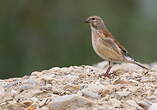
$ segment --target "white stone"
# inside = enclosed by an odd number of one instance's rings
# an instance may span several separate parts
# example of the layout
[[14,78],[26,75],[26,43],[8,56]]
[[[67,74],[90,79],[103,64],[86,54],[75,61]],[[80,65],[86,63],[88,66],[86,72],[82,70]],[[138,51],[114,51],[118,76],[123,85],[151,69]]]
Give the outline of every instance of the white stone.
[[88,84],[88,87],[83,89],[83,90],[87,89],[86,90],[94,92],[98,92],[104,88],[105,88],[105,86],[101,84]]
[[20,92],[18,91],[17,91],[13,89],[12,88],[11,93],[13,96],[14,96],[18,94]]
[[1,85],[0,87],[0,99],[5,95],[5,91],[3,87]]
[[82,95],[88,97],[90,97],[96,99],[100,99],[102,97],[97,93],[99,92],[94,92],[86,90],[82,90]]
[[49,109],[52,110],[68,110],[66,109],[70,110],[73,110],[75,107],[75,109],[81,107],[91,107],[94,103],[94,102],[88,99],[81,96],[79,96],[75,94],[71,95],[59,96],[52,100],[52,103],[49,104]]
[[120,97],[124,97],[129,95],[131,92],[126,90],[122,90],[124,91],[118,91],[116,92]]
[[126,103],[131,106],[134,107],[135,107],[139,110],[143,110],[143,108],[138,105],[134,100],[127,100]]
[[157,103],[152,103],[152,104],[149,109],[150,110],[157,110]]
[[144,100],[137,102],[139,106],[140,105],[144,110],[148,110],[151,105],[151,101],[150,103],[148,100]]
[[111,106],[116,107],[120,107],[121,103],[119,100],[115,99],[110,99],[109,102],[111,105]]

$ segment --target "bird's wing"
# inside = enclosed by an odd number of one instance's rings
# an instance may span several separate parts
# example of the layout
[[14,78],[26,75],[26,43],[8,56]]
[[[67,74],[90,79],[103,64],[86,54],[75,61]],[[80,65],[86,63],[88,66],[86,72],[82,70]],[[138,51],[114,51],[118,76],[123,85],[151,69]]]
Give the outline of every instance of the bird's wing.
[[111,33],[106,31],[103,31],[99,33],[103,33],[103,35],[101,35],[101,38],[104,42],[105,44],[106,42],[107,46],[112,47],[112,49],[119,53],[124,54],[122,55],[126,55],[128,52],[124,47],[124,46],[119,43],[112,35]]
[[125,47],[118,42],[113,36],[111,36],[113,40],[114,38],[114,40],[118,46],[126,56],[127,52],[128,54],[128,52]]

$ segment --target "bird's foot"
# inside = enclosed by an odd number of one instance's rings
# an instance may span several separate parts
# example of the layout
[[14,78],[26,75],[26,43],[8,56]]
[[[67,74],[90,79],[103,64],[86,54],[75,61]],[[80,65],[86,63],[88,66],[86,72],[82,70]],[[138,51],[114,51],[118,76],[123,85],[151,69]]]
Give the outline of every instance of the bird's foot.
[[102,74],[99,76],[104,79],[106,79],[110,78],[110,74],[106,73]]
[[103,74],[104,78],[108,77],[109,79],[110,75],[109,73],[105,73]]

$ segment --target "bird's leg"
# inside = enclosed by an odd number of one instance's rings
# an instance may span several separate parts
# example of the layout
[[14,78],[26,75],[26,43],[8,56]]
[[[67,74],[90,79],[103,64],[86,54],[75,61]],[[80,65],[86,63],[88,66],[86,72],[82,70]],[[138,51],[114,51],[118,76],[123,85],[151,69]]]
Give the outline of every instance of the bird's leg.
[[106,73],[104,73],[104,77],[109,77],[109,73],[112,67],[112,64],[109,60],[109,67],[107,69]]

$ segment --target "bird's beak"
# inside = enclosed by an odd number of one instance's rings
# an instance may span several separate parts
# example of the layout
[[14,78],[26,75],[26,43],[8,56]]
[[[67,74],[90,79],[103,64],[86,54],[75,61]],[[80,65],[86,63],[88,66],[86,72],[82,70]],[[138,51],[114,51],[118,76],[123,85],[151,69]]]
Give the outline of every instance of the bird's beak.
[[87,23],[91,23],[89,21],[89,19],[87,19],[83,22]]

